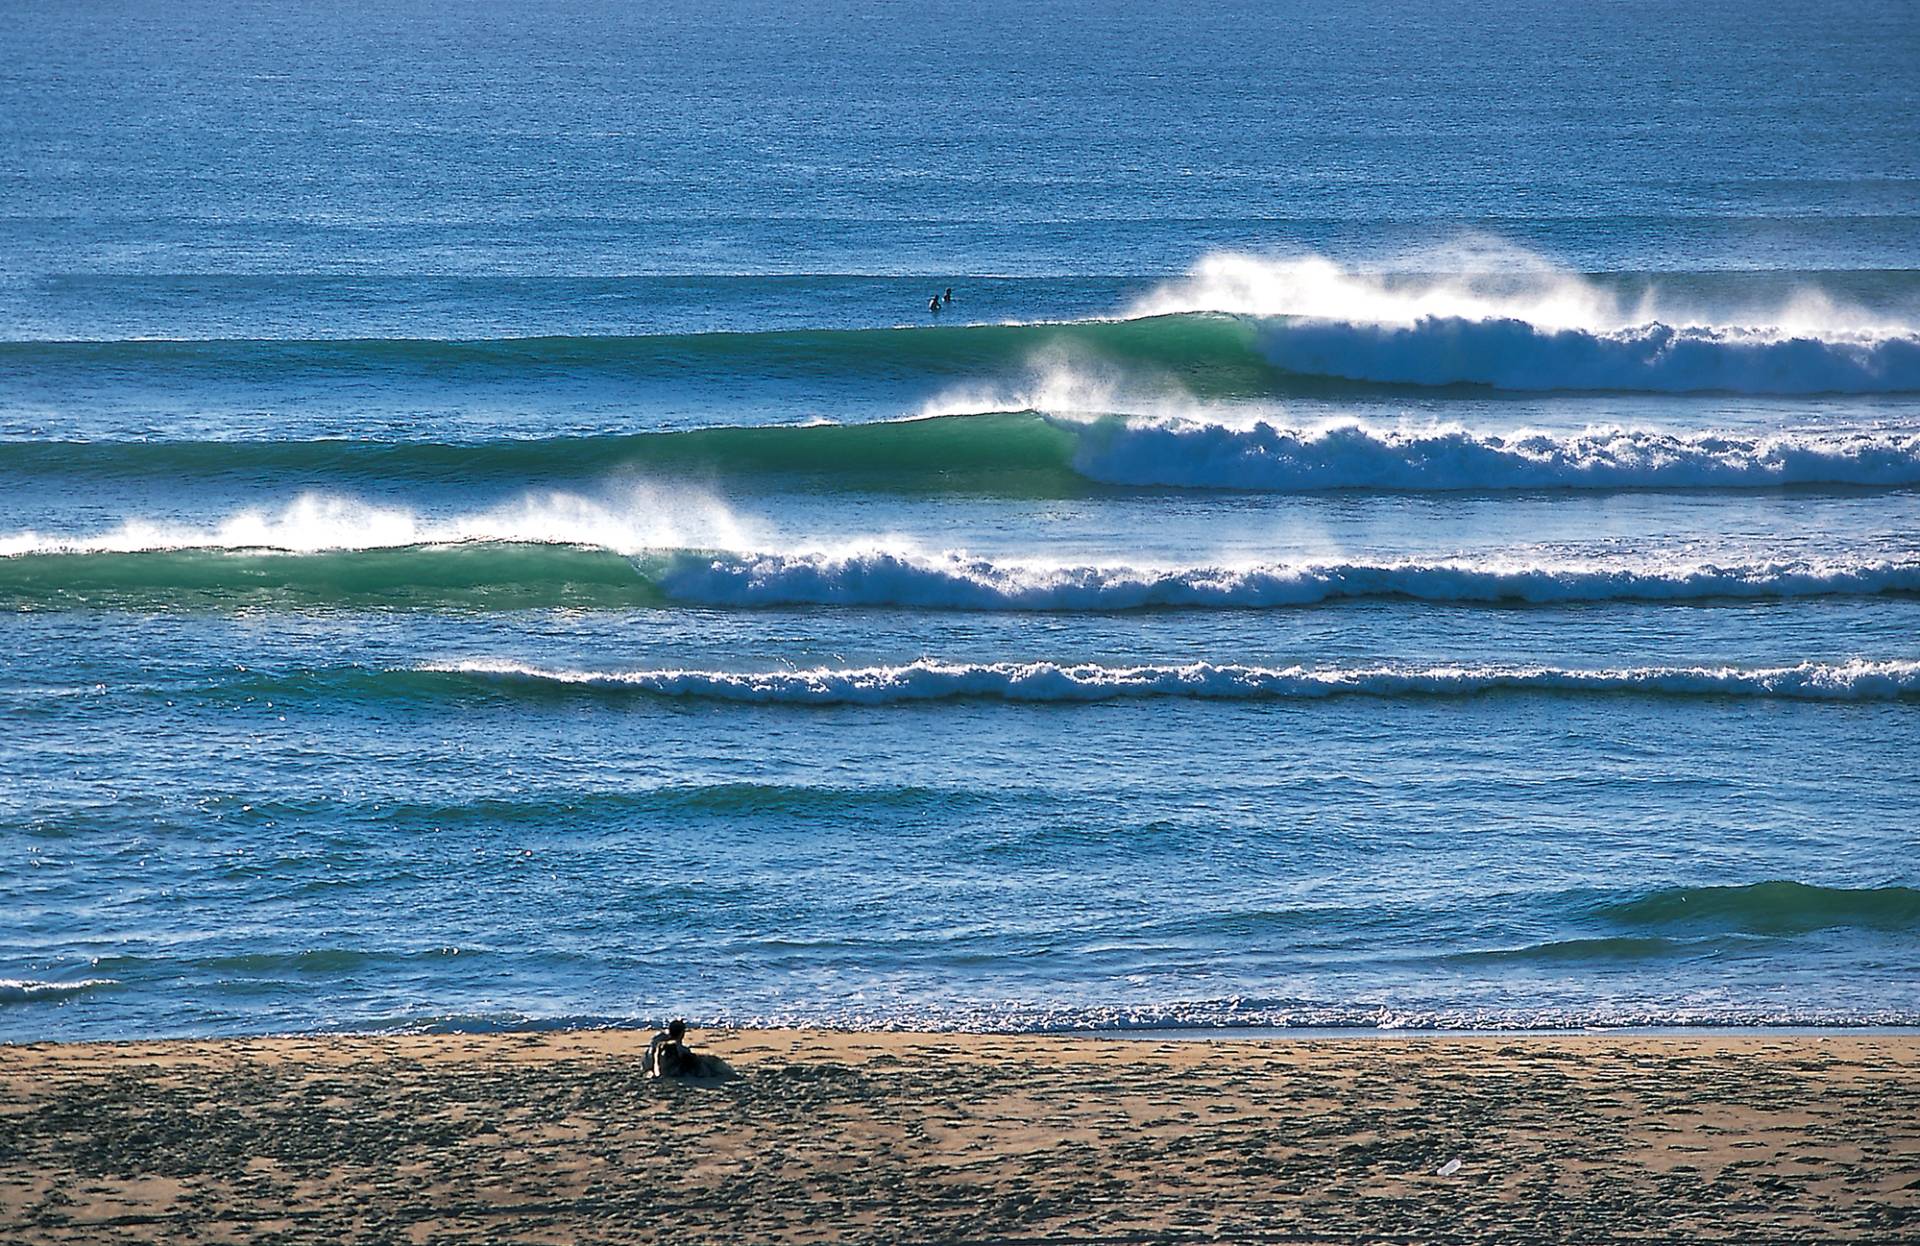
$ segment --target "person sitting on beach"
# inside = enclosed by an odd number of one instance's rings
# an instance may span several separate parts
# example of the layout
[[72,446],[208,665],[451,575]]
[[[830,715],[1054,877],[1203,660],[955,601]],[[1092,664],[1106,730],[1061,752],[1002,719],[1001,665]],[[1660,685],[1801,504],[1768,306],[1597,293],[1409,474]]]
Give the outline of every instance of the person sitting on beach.
[[652,1077],[681,1076],[686,1074],[693,1062],[692,1053],[685,1043],[686,1024],[684,1020],[676,1019],[671,1021],[665,1030],[653,1036],[643,1061],[642,1072]]
[[719,1057],[692,1053],[685,1041],[687,1027],[685,1020],[673,1019],[664,1031],[655,1035],[642,1062],[642,1075],[654,1078],[725,1078],[734,1075],[731,1067]]

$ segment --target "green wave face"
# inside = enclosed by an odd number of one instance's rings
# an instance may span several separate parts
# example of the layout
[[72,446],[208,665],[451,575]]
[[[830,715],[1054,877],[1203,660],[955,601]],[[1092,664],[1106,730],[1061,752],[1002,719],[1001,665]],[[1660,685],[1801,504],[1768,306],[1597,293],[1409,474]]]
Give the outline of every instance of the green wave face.
[[1123,320],[855,329],[818,329],[618,336],[536,337],[457,341],[439,339],[32,341],[0,342],[0,372],[110,373],[134,370],[162,379],[271,380],[290,377],[425,378],[483,383],[496,375],[639,380],[722,372],[780,378],[923,378],[1004,376],[1058,352],[1180,378],[1192,391],[1203,395],[1260,392],[1279,374],[1258,349],[1255,326],[1234,317],[1206,312]]
[[297,477],[307,481],[524,485],[533,481],[595,478],[620,473],[714,476],[779,476],[788,485],[834,490],[851,487],[896,492],[968,491],[1015,496],[1076,496],[1096,487],[1070,465],[1083,430],[1031,412],[1006,412],[869,423],[798,426],[735,426],[627,435],[491,441],[466,444],[345,441],[159,442],[0,442],[0,472],[101,482],[191,478]]
[[1599,915],[1617,924],[1647,930],[1719,930],[1768,935],[1798,934],[1836,926],[1903,931],[1920,930],[1920,890],[1901,886],[1855,889],[1818,886],[1795,881],[1778,880],[1742,886],[1667,889],[1601,909]]
[[609,551],[573,546],[516,544],[474,544],[295,553],[190,549],[125,553],[36,553],[0,559],[0,609],[102,609],[389,608],[635,608],[661,604],[661,594],[628,558]]

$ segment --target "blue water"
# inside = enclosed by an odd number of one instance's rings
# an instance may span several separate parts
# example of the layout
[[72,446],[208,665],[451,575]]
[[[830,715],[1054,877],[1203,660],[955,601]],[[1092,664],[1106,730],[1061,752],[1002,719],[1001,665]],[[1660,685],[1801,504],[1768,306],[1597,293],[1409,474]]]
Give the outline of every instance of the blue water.
[[9,15],[0,109],[0,1039],[700,1020],[987,1027],[1916,1024],[1920,998],[1920,15],[1902,3],[1532,5],[801,5],[236,6],[189,3],[26,7]]

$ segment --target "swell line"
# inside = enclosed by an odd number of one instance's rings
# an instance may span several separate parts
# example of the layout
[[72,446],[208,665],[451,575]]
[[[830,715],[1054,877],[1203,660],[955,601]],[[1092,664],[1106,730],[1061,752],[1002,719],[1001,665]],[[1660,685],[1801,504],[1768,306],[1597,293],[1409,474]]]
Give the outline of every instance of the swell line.
[[1702,564],[1535,564],[1458,559],[1155,568],[1000,561],[959,552],[741,553],[684,549],[623,551],[550,531],[530,539],[476,539],[458,527],[440,537],[431,528],[407,527],[390,543],[350,549],[316,542],[294,550],[261,547],[256,532],[223,542],[217,534],[135,534],[70,541],[15,538],[14,553],[0,557],[0,606],[17,610],[105,607],[312,605],[500,609],[541,607],[616,608],[679,606],[725,609],[833,607],[955,611],[1104,612],[1158,609],[1281,609],[1369,599],[1480,606],[1547,606],[1613,602],[1687,603],[1920,594],[1920,561],[1879,559]]
[[232,478],[521,485],[624,472],[796,477],[820,487],[911,491],[956,490],[1019,496],[1084,493],[1089,486],[1216,489],[1299,493],[1341,490],[1405,492],[1664,489],[1705,490],[1823,486],[1897,488],[1920,485],[1920,433],[1848,431],[1755,434],[1712,430],[1678,432],[1606,427],[1573,432],[1481,432],[1455,427],[1405,429],[1345,423],[1299,428],[1263,421],[1238,425],[1186,418],[1076,417],[1033,410],[946,415],[872,423],[710,428],[613,436],[562,437],[455,444],[344,440],[208,442],[0,442],[0,471],[105,482]]
[[799,705],[884,705],[965,700],[1071,703],[1147,698],[1222,700],[1319,700],[1347,695],[1393,699],[1473,696],[1488,693],[1612,694],[1831,701],[1895,701],[1920,697],[1920,661],[1865,661],[1758,668],[1724,666],[1646,667],[1589,670],[1527,665],[1492,665],[1334,669],[1280,668],[1201,662],[1182,665],[1109,666],[1042,662],[946,663],[927,659],[902,666],[744,672],[709,670],[590,671],[543,667],[511,661],[471,660],[421,666],[421,672],[539,694],[571,690],[636,694],[652,698]]
[[13,377],[65,384],[249,385],[343,379],[481,386],[509,379],[584,383],[735,374],[796,381],[977,379],[1020,373],[1046,357],[1101,361],[1129,371],[1172,378],[1197,395],[1280,395],[1317,385],[1472,386],[1521,391],[1732,393],[1764,395],[1901,393],[1920,390],[1920,332],[1907,325],[1856,326],[1693,322],[1653,317],[1616,322],[1562,323],[1525,304],[1476,304],[1461,312],[1448,302],[1404,301],[1390,308],[1300,310],[1184,310],[1062,322],[482,339],[265,339],[0,342],[0,380]]

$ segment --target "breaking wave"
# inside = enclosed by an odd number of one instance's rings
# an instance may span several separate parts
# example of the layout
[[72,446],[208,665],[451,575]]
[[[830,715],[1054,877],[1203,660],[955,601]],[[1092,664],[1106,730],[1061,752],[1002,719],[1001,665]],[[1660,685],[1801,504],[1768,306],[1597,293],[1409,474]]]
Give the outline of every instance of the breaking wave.
[[1490,254],[1470,256],[1470,271],[1443,276],[1396,276],[1355,271],[1321,256],[1276,260],[1228,253],[1207,257],[1184,279],[1155,290],[1131,309],[1138,316],[1226,314],[1260,325],[1259,345],[1266,358],[1287,373],[1360,382],[1438,386],[1468,384],[1507,389],[1785,394],[1898,392],[1920,389],[1920,328],[1838,304],[1816,291],[1807,291],[1779,306],[1714,310],[1680,303],[1650,287],[1632,297],[1510,247]]
[[703,670],[644,670],[603,672],[546,668],[510,661],[463,661],[422,666],[418,671],[540,691],[576,689],[635,693],[658,698],[808,705],[881,705],[970,699],[1066,703],[1141,698],[1236,700],[1316,700],[1339,696],[1394,698],[1467,696],[1493,692],[1528,692],[1758,698],[1836,701],[1898,700],[1920,696],[1920,661],[1862,661],[1766,668],[1694,666],[1587,670],[1541,666],[1459,666],[1322,669],[1210,664],[1114,666],[1006,662],[970,664],[924,660],[903,666],[747,672]]
[[114,979],[94,978],[67,982],[26,979],[0,979],[0,1005],[56,1000],[100,987],[118,985]]
[[458,444],[349,441],[249,442],[0,442],[0,467],[29,477],[66,476],[98,481],[226,478],[517,484],[624,472],[732,477],[775,474],[821,487],[908,491],[959,490],[1002,495],[1073,495],[1095,485],[1313,492],[1330,490],[1429,491],[1540,489],[1740,489],[1797,486],[1909,487],[1920,483],[1920,432],[1774,433],[1593,428],[1577,432],[1478,432],[1455,427],[1393,428],[1350,423],[1298,428],[1272,422],[1223,423],[1200,418],[1065,414],[1044,407],[855,424],[715,428],[606,437],[567,437]]
[[640,533],[588,524],[576,530],[546,518],[524,530],[504,527],[494,536],[461,536],[469,523],[396,523],[390,531],[310,533],[293,548],[258,543],[254,525],[195,533],[126,531],[90,538],[45,540],[29,535],[0,543],[0,607],[15,609],[253,605],[515,608],[624,608],[678,606],[735,609],[811,606],[994,611],[1125,611],[1149,609],[1275,609],[1363,599],[1397,599],[1452,605],[1562,605],[1621,601],[1673,603],[1920,594],[1920,560],[1771,561],[1739,564],[1551,563],[1466,559],[1151,567],[1058,564],[895,549],[753,553],[650,546]]
[[1351,489],[1411,491],[1541,489],[1709,489],[1823,485],[1905,486],[1920,483],[1920,435],[1878,434],[1803,435],[1677,434],[1644,430],[1596,429],[1578,433],[1478,434],[1461,429],[1385,430],[1354,424],[1302,431],[1260,422],[1246,427],[1176,421],[1139,422],[1102,420],[1084,426],[1074,450],[1073,466],[1092,479],[1117,484],[1297,491]]
[[1311,382],[1436,386],[1475,385],[1517,390],[1716,391],[1755,394],[1882,393],[1920,390],[1920,328],[1897,318],[1869,314],[1808,290],[1779,306],[1705,307],[1647,287],[1634,296],[1517,251],[1473,259],[1478,269],[1445,277],[1369,274],[1318,256],[1288,259],[1218,254],[1110,316],[1062,321],[445,340],[437,339],[0,341],[0,374],[57,380],[65,390],[99,384],[240,388],[354,380],[405,388],[548,382],[576,391],[705,374],[805,382],[967,381],[1016,375],[1047,359],[1085,361],[1174,382],[1197,395],[1282,393]]
[[868,550],[851,554],[677,554],[650,574],[667,597],[681,603],[735,607],[825,605],[975,610],[1102,611],[1171,608],[1255,609],[1314,605],[1341,600],[1392,598],[1451,604],[1557,604],[1614,601],[1692,601],[1920,592],[1920,562],[1873,560],[1841,564],[1778,562],[1728,566],[1554,566],[1446,561],[1345,562],[1239,567],[1138,568],[1123,566],[1071,566],[995,561],[954,552],[933,555]]
[[1920,337],[1855,335],[1824,337],[1790,336],[1751,327],[1676,325],[1654,322],[1605,331],[1580,328],[1547,328],[1521,320],[1428,317],[1405,326],[1289,319],[1273,325],[1262,337],[1268,357],[1287,372],[1357,381],[1422,385],[1476,384],[1507,390],[1726,392],[1753,394],[1879,393],[1920,390]]

